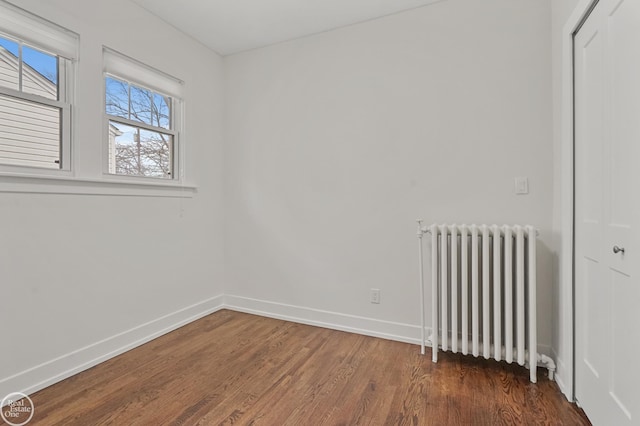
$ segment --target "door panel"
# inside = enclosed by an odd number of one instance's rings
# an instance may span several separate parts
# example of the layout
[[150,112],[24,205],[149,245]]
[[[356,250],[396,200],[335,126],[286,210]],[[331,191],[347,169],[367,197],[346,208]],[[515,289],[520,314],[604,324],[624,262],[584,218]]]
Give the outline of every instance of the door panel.
[[600,0],[574,39],[575,63],[575,213],[576,397],[594,425],[640,425],[640,376],[635,359],[640,352],[640,289],[638,265],[640,202],[640,10],[639,0]]
[[[638,133],[640,85],[638,64],[640,41],[638,27],[640,23],[639,2],[632,0],[615,0],[606,2],[607,8],[606,24],[607,42],[605,52],[605,60],[607,64],[607,78],[609,96],[606,117],[609,121],[608,154],[609,194],[607,220],[609,226],[607,246],[611,248],[607,251],[609,267],[623,274],[630,275],[631,258],[635,252],[632,248],[631,227],[634,216],[632,195],[638,184],[633,178],[634,163],[638,158],[633,156],[634,146],[633,140],[640,141]],[[625,253],[613,253],[613,246],[625,248]]]
[[589,330],[589,333],[584,335],[584,347],[583,360],[585,364],[591,371],[595,378],[599,379],[606,366],[606,353],[602,349],[603,344],[607,339],[608,328],[606,323],[602,319],[608,317],[608,304],[606,303],[607,293],[603,291],[602,286],[601,268],[599,263],[591,259],[585,258],[584,275],[585,290],[584,294],[586,311],[591,313],[583,319],[584,330]]
[[637,383],[631,370],[637,369],[637,360],[636,343],[638,336],[633,336],[631,331],[635,329],[634,321],[638,321],[635,313],[638,308],[637,299],[634,304],[633,280],[628,276],[612,271],[611,276],[613,293],[612,302],[612,341],[611,386],[610,392],[616,403],[626,416],[630,418],[634,403],[638,405],[638,400],[632,400],[637,393],[635,389]]
[[[635,270],[639,259],[635,246],[638,240],[633,236],[633,227],[637,228],[638,212],[637,208],[639,177],[638,168],[640,136],[640,3],[636,0],[617,0],[605,2],[607,6],[606,21],[607,44],[605,50],[610,98],[607,118],[609,122],[609,174],[610,180],[608,206],[606,217],[608,225],[608,262],[612,295],[611,342],[611,360],[609,390],[616,407],[616,423],[640,425],[640,393],[637,389],[639,377],[636,359],[640,350],[639,340],[640,335],[637,331],[640,306],[640,284]],[[613,253],[613,246],[624,248],[624,252]]]
[[603,255],[604,232],[603,227],[604,161],[604,64],[603,60],[604,40],[599,20],[592,18],[600,12],[601,6],[597,6],[574,40],[575,58],[575,186],[576,208],[575,212],[576,264],[576,396],[593,423],[603,415],[600,410],[593,410],[607,397],[603,384],[606,380],[607,351],[603,346],[608,346],[609,316],[608,289],[603,284]]

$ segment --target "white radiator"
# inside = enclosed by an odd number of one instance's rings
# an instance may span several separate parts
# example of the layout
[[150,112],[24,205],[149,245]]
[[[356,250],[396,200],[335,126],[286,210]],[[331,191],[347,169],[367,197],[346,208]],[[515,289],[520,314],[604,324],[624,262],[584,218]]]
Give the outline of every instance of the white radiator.
[[549,369],[549,376],[552,380],[555,366],[551,358],[537,353],[536,298],[536,242],[537,232],[532,226],[442,225],[432,225],[424,228],[419,221],[421,307],[422,321],[422,350],[424,354],[424,290],[422,258],[422,234],[430,233],[432,300],[432,332],[430,338],[433,362],[437,362],[438,348],[455,353],[469,354],[499,361],[515,362],[530,369],[530,382],[537,382],[536,372],[539,364]]

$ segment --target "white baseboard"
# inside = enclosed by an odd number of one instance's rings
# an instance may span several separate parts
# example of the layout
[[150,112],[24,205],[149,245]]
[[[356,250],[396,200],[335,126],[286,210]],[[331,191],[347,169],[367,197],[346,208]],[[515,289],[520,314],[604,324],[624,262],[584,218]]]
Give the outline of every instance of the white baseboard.
[[[232,295],[225,295],[225,308],[236,311],[315,326],[403,342],[420,345],[420,326],[380,320],[364,317],[273,302]],[[427,335],[431,332],[426,330]]]
[[198,319],[215,312],[223,308],[223,296],[220,295],[184,308],[169,314],[79,349],[6,378],[0,379],[0,398],[12,392],[21,392],[28,395],[69,377],[125,352]]
[[[6,395],[13,392],[21,392],[28,395],[69,377],[150,341],[209,314],[225,309],[331,329],[419,345],[420,341],[420,326],[309,308],[231,295],[220,295],[169,314],[79,349],[6,378],[0,379],[0,395]],[[556,378],[562,391],[567,395],[566,388],[562,381],[562,366],[559,362]],[[539,345],[539,353],[549,354],[553,352],[549,346]],[[431,328],[425,328],[425,336],[430,336]]]
[[[225,308],[232,310],[273,318],[354,333],[420,345],[420,326],[416,325],[386,321],[363,317],[291,305],[232,295],[225,295]],[[539,354],[552,356],[551,346],[539,344],[537,348]],[[427,338],[431,333],[431,327],[425,327],[425,334]],[[431,343],[426,341],[428,347]]]
[[573,402],[574,400],[573,398],[571,386],[568,385],[567,380],[567,367],[563,359],[559,358],[555,350],[552,350],[553,357],[556,362],[556,369],[555,380],[562,393],[564,394],[568,401]]

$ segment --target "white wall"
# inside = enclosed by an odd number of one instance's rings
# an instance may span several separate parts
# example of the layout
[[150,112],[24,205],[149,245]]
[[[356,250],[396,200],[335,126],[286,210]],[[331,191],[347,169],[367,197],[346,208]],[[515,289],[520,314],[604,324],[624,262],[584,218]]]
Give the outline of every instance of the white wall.
[[[419,336],[415,218],[430,222],[529,223],[541,229],[539,256],[539,325],[541,346],[562,343],[551,315],[558,315],[552,269],[558,235],[552,233],[552,204],[560,198],[553,177],[558,144],[558,99],[551,96],[551,37],[553,24],[554,68],[553,83],[557,93],[557,28],[572,1],[528,0],[448,0],[420,9],[222,59],[126,0],[91,2],[78,0],[15,0],[16,4],[81,34],[75,137],[79,174],[90,178],[99,169],[102,122],[101,45],[106,45],[186,81],[187,181],[199,187],[193,198],[0,193],[0,262],[2,297],[0,316],[9,350],[0,351],[0,394],[36,389],[114,352],[222,305],[224,299],[232,307],[410,341]],[[513,177],[529,176],[531,193],[526,197],[513,194]],[[381,288],[381,305],[368,302],[370,288]],[[221,129],[227,127],[223,149]],[[228,100],[222,117],[223,95]]]
[[[369,22],[225,58],[227,127],[225,160],[226,198],[225,252],[227,301],[237,307],[315,322],[322,322],[412,341],[419,337],[419,321],[415,219],[422,218],[427,222],[488,223],[529,223],[540,229],[539,268],[539,341],[548,350],[551,343],[552,285],[552,185],[553,161],[551,80],[551,2],[535,0],[448,0],[426,7]],[[529,176],[531,194],[525,196],[514,195],[515,176]],[[369,288],[381,288],[381,305],[369,304]]]
[[572,244],[562,232],[562,221],[561,214],[563,201],[562,193],[562,94],[563,28],[567,20],[580,0],[553,0],[552,5],[552,57],[553,129],[553,173],[554,177],[553,194],[553,232],[552,245],[554,254],[553,259],[553,330],[552,345],[557,365],[557,371],[556,380],[565,394],[571,399],[572,395],[573,367],[572,355],[573,337],[567,334],[567,329],[571,329],[573,325],[573,319],[570,312],[563,308],[572,301],[566,291],[567,283],[563,284],[561,280],[561,262],[572,262],[572,259],[562,259],[562,244]]
[[100,154],[102,139],[102,46],[106,45],[185,81],[187,165],[187,182],[197,185],[198,192],[191,198],[0,193],[0,258],[2,346],[0,353],[0,394],[36,389],[106,355],[216,308],[222,303],[223,286],[222,223],[222,61],[217,55],[126,0],[101,2],[78,0],[21,0],[17,5],[79,33],[81,42],[78,76],[75,137],[79,175],[88,177],[101,171]]

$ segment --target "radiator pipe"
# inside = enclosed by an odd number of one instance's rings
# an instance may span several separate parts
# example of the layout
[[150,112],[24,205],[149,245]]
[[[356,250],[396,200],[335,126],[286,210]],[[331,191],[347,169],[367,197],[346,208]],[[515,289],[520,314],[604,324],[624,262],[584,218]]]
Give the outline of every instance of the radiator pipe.
[[[532,356],[535,356],[535,364],[537,369],[537,366],[548,369],[548,377],[550,381],[554,381],[555,377],[556,365],[554,360],[550,357],[544,354],[536,353]],[[532,363],[531,352],[528,348],[523,353],[525,358],[524,367],[531,370],[534,364]],[[503,346],[504,347],[496,349],[501,353],[502,358],[505,359],[507,348]],[[504,361],[508,364],[518,364],[517,359],[512,361]],[[495,346],[491,343],[490,348],[491,353],[496,351]],[[458,337],[458,345],[461,346],[464,339]],[[512,348],[513,353],[517,351],[517,348]],[[461,352],[448,351],[452,353],[459,353]],[[476,358],[482,356],[480,353]],[[531,380],[534,384],[537,381]]]
[[425,353],[425,320],[424,291],[424,282],[423,259],[423,248],[422,239],[423,233],[422,220],[417,220],[418,226],[417,236],[418,238],[419,267],[419,276],[420,298],[420,314],[421,336],[421,354],[424,355]]
[[433,283],[432,288],[432,299],[433,303],[432,316],[432,332],[431,336],[432,358],[432,362],[437,362],[438,358],[439,323],[438,322],[438,284],[437,286],[438,278],[438,251],[436,250],[438,238],[438,229],[436,225],[432,225],[429,229],[424,231],[431,233],[431,271],[432,277],[431,282]]

